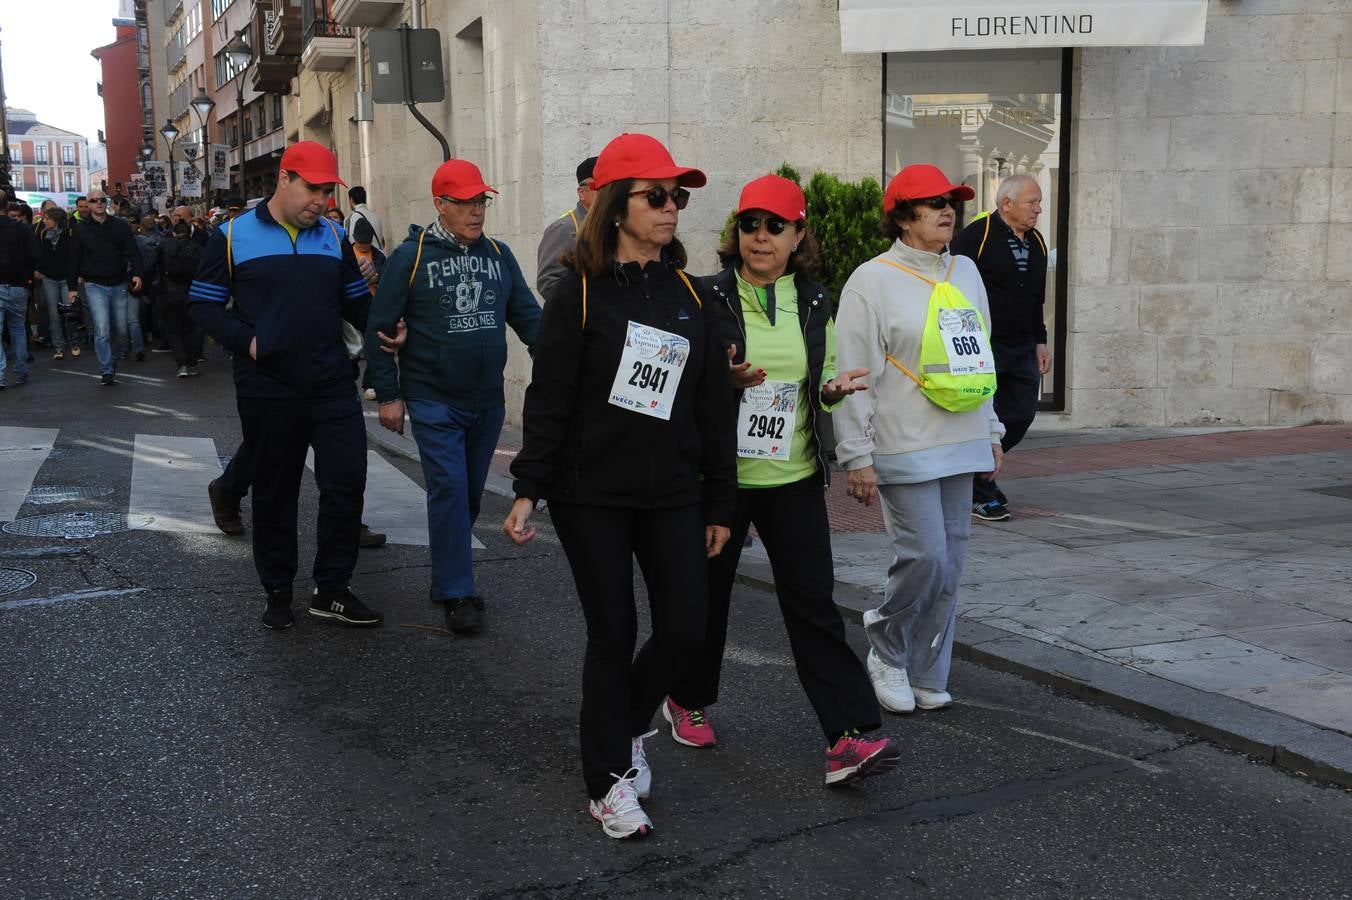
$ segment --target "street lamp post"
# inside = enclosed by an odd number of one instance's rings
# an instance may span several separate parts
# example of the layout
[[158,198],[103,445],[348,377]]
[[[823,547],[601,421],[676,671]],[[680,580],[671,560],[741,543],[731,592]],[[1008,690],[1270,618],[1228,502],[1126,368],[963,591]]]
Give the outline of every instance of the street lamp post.
[[169,179],[170,194],[169,199],[171,203],[175,198],[176,190],[173,150],[174,143],[181,132],[174,125],[171,119],[166,119],[165,125],[158,131],[166,142],[168,149]]
[[197,96],[189,103],[198,116],[200,121],[203,135],[203,160],[206,170],[204,174],[202,195],[209,200],[210,196],[208,189],[210,182],[210,137],[208,124],[210,115],[216,103],[206,92],[204,87],[200,87]]
[[224,48],[224,52],[236,74],[236,104],[237,156],[239,171],[237,187],[239,193],[243,194],[244,138],[243,120],[244,114],[243,101],[245,72],[254,59],[253,51],[247,40],[247,29],[240,29]]

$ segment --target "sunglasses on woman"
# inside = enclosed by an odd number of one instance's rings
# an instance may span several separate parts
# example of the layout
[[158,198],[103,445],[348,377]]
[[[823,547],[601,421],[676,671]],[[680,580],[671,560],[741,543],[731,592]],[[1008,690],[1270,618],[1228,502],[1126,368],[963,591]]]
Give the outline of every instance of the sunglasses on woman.
[[922,199],[918,199],[912,202],[937,210],[942,210],[951,206],[956,208],[957,201],[953,198],[949,196],[938,196]]
[[664,208],[669,198],[674,202],[678,210],[683,210],[687,205],[691,194],[687,189],[678,186],[670,192],[662,186],[656,186],[642,191],[631,191],[628,196],[644,196],[651,208],[658,209]]
[[769,234],[777,236],[783,233],[790,223],[786,219],[776,216],[769,216],[764,218],[747,215],[738,216],[737,224],[740,231],[745,234],[752,235],[758,231],[763,223]]

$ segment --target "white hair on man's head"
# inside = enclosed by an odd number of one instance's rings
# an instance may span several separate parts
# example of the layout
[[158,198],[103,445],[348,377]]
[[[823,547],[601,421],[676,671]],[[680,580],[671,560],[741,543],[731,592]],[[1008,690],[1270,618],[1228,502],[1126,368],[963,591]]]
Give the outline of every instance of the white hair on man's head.
[[1017,174],[1007,177],[998,187],[996,197],[996,208],[1000,208],[1006,200],[1013,201],[1017,200],[1018,195],[1025,185],[1038,186],[1036,178],[1027,174]]

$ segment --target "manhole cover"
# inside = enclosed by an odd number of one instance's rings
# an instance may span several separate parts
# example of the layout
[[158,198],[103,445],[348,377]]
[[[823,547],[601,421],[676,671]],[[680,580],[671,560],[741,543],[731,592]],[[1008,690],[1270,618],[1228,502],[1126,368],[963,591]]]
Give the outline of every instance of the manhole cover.
[[153,522],[152,516],[105,512],[76,512],[41,516],[25,517],[4,524],[2,530],[9,534],[33,537],[62,537],[70,539],[80,539],[144,528]]
[[26,588],[35,583],[37,579],[35,574],[26,570],[10,568],[0,568],[0,595],[17,592]]
[[26,502],[38,505],[51,505],[78,500],[99,498],[110,495],[112,491],[111,487],[79,486],[70,487],[55,485],[34,486],[30,491]]

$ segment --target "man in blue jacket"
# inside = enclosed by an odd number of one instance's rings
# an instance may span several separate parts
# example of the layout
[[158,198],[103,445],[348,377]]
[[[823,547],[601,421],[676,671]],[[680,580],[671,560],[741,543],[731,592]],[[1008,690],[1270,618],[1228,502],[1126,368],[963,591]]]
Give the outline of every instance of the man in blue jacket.
[[356,562],[366,471],[366,434],[343,333],[344,320],[364,330],[370,302],[368,287],[341,226],[322,216],[339,180],[336,156],[318,143],[303,141],[289,146],[282,157],[276,193],[212,233],[189,291],[190,313],[203,329],[233,354],[237,401],[245,443],[253,447],[253,550],[256,569],[267,595],[262,625],[279,630],[292,626],[292,583],[297,570],[297,506],[307,450],[313,447],[315,476],[320,495],[310,614],[354,625],[378,625],[383,618],[352,594],[348,584]]
[[[406,407],[418,447],[426,483],[433,599],[444,604],[447,628],[456,633],[474,633],[482,628],[483,600],[474,593],[470,534],[504,418],[503,370],[507,359],[506,328],[508,324],[533,353],[541,312],[509,247],[483,233],[486,211],[496,190],[485,183],[477,165],[454,158],[442,164],[431,179],[437,219],[425,229],[414,226],[385,264],[366,330],[367,376],[379,402],[379,420],[384,427],[402,434]],[[380,351],[379,332],[393,334],[401,316],[407,323],[407,341],[397,359]]]

